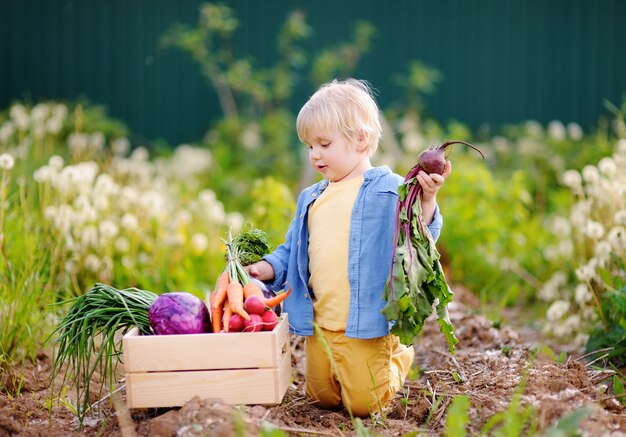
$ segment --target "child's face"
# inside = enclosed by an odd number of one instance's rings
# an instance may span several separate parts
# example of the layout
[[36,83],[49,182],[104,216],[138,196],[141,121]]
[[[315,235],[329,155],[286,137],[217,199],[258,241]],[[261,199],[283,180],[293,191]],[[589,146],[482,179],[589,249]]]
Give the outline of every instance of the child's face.
[[332,182],[337,182],[362,175],[370,166],[369,156],[364,145],[356,141],[349,141],[339,134],[331,133],[317,133],[314,138],[308,146],[309,154],[309,161],[315,170],[322,174],[326,179]]

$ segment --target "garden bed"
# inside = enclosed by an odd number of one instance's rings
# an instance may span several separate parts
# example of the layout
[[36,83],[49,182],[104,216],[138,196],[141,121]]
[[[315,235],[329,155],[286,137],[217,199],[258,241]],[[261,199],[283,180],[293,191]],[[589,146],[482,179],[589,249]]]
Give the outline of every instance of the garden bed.
[[[623,435],[626,431],[626,417],[623,406],[609,393],[612,370],[595,367],[603,364],[598,360],[593,368],[572,352],[561,363],[551,355],[552,351],[558,354],[558,347],[544,348],[538,333],[504,326],[497,329],[484,317],[470,310],[474,306],[470,294],[458,293],[450,312],[459,342],[456,354],[451,356],[437,325],[429,320],[422,337],[417,341],[415,365],[421,369],[414,379],[406,382],[404,389],[381,415],[361,421],[371,435],[403,435],[415,430],[428,435],[442,435],[445,428],[448,408],[455,397],[463,393],[471,399],[467,427],[469,435],[476,435],[490,419],[508,408],[517,389],[524,380],[525,388],[520,398],[520,408],[507,419],[516,420],[522,411],[531,411],[530,417],[539,431],[547,429],[565,415],[585,406],[590,408],[588,416],[581,422],[580,429],[590,436]],[[42,353],[35,364],[30,364],[22,369],[27,375],[19,397],[12,398],[0,393],[0,435],[45,435],[49,437],[111,435],[166,436],[235,435],[235,429],[248,429],[243,435],[257,435],[261,426],[281,428],[287,435],[355,435],[355,424],[346,412],[322,410],[311,404],[303,395],[303,374],[305,364],[301,338],[291,337],[291,358],[294,378],[280,406],[232,406],[214,399],[193,398],[180,408],[126,409],[124,389],[113,397],[119,402],[102,402],[100,416],[88,416],[82,431],[76,431],[77,422],[69,410],[61,405],[55,406],[50,415],[47,406],[50,357]],[[7,381],[11,375],[2,375]]]

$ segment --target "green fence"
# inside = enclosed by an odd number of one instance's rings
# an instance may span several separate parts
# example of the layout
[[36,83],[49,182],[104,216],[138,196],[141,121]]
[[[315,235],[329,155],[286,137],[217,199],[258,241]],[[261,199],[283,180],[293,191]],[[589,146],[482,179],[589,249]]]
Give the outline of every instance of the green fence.
[[[587,129],[595,126],[599,117],[607,113],[603,99],[619,104],[626,89],[626,34],[623,30],[626,2],[619,0],[475,0],[410,1],[334,0],[301,1],[277,0],[233,0],[224,2],[235,9],[241,23],[235,39],[239,52],[255,58],[260,66],[275,59],[276,32],[290,10],[302,9],[315,33],[309,42],[310,49],[327,46],[348,38],[355,20],[369,21],[378,31],[373,47],[359,65],[355,75],[370,80],[381,92],[380,99],[382,107],[401,96],[402,90],[393,83],[395,75],[406,72],[409,60],[420,60],[441,72],[443,78],[436,91],[425,103],[427,112],[441,121],[456,119],[478,128],[486,124],[494,126],[531,119],[545,123],[554,119],[577,122]],[[0,6],[0,107],[5,108],[14,100],[71,99],[82,97],[108,108],[109,113],[127,123],[133,133],[149,141],[162,137],[172,144],[200,139],[213,120],[220,115],[216,97],[190,58],[174,49],[158,50],[158,38],[175,22],[196,23],[199,1],[141,0],[4,0]],[[298,108],[312,90],[310,84],[304,84],[292,104]]]

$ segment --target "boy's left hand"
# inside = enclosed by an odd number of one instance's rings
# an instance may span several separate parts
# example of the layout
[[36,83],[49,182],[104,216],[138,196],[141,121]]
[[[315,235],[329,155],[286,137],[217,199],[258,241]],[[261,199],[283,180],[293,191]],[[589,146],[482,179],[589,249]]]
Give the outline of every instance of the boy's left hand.
[[435,173],[429,174],[421,170],[416,177],[422,188],[422,202],[428,202],[434,199],[438,190],[440,189],[444,182],[451,172],[451,161],[446,161],[445,167],[443,173],[440,175]]

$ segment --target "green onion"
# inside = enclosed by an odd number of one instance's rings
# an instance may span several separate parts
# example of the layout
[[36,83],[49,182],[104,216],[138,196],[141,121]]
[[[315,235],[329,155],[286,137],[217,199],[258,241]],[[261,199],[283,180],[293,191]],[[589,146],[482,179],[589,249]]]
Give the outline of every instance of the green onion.
[[71,374],[77,393],[76,413],[81,424],[90,406],[90,382],[96,371],[101,374],[100,395],[106,381],[112,389],[116,360],[121,354],[122,340],[116,341],[115,335],[120,330],[123,334],[136,326],[142,334],[151,334],[148,312],[150,306],[158,296],[153,292],[132,288],[120,290],[104,284],[98,283],[85,294],[62,303],[72,303],[69,311],[52,333],[50,338],[54,337],[54,342],[57,347],[53,362],[51,379],[53,385],[56,376],[64,370],[62,385],[63,387]]

